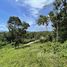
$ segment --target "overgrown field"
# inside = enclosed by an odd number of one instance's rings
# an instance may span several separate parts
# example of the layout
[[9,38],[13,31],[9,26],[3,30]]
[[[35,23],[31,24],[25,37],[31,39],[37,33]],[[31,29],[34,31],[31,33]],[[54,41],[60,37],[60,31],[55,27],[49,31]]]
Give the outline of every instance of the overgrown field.
[[9,46],[3,47],[5,48],[0,49],[0,67],[67,67],[67,42],[63,43],[64,44],[58,43],[54,43],[49,42],[45,43],[38,43],[32,44],[29,46],[24,47],[17,49],[15,49]]

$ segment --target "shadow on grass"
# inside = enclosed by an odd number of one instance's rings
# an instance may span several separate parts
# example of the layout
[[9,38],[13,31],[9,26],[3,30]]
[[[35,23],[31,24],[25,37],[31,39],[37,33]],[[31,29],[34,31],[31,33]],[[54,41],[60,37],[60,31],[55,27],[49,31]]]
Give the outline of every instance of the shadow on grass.
[[26,48],[31,46],[29,45],[24,45],[26,46],[22,46],[22,48]]
[[30,45],[27,45],[23,46],[15,47],[15,49],[22,49],[23,48],[24,49],[30,47]]

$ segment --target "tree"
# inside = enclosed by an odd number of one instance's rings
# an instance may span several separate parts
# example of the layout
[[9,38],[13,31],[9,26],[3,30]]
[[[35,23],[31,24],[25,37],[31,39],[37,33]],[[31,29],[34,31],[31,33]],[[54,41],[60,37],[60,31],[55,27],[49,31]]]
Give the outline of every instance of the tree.
[[46,32],[47,30],[48,22],[48,18],[46,16],[40,15],[37,22],[38,25],[42,25],[46,24]]
[[58,41],[59,35],[59,18],[57,14],[56,15],[52,12],[50,12],[49,16],[50,14],[50,18],[53,23],[53,25],[52,25],[54,28],[54,34],[56,35],[55,38],[56,36],[56,41]]
[[54,33],[56,30],[56,39],[58,42],[58,38],[59,39],[63,41],[67,40],[67,29],[66,31],[67,27],[67,0],[55,0],[54,5],[54,10],[51,12],[50,12],[49,16],[50,14],[50,18],[53,24],[54,29]]
[[28,29],[26,28],[30,27],[30,25],[24,21],[23,21],[22,25],[23,29]]
[[22,21],[18,18],[20,17],[11,16],[9,19],[7,25],[8,23],[9,34],[10,32],[10,39],[9,37],[10,41],[11,42],[15,42],[15,47],[17,44],[18,46],[20,42],[22,37],[23,37],[26,32],[27,29],[30,25],[29,24],[25,22],[20,22]]
[[62,0],[61,3],[62,5],[63,3],[60,13],[61,17],[60,15],[62,21],[61,24],[60,33],[60,37],[62,40],[63,41],[67,40],[67,0]]
[[22,25],[21,21],[18,17],[12,16],[11,16],[8,21],[8,28],[10,33],[11,39],[11,41],[14,41],[17,36],[17,32],[21,25]]

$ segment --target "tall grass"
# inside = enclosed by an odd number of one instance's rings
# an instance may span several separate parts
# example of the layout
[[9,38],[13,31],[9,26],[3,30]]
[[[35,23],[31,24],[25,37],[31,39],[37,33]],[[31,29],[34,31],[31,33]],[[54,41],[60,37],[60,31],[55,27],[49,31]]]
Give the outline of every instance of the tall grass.
[[54,42],[50,43],[52,42],[40,43],[36,43],[29,46],[31,47],[26,47],[18,49],[15,49],[11,47],[10,48],[6,47],[5,47],[1,49],[0,50],[0,67],[67,67],[67,40],[66,42],[62,44],[61,43],[57,43],[55,44]]

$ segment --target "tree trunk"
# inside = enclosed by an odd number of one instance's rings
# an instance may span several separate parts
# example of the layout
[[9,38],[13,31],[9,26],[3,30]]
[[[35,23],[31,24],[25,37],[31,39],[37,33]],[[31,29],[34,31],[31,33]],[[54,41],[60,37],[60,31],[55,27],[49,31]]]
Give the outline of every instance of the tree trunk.
[[58,23],[57,21],[57,25],[56,34],[56,40],[58,43],[59,33],[58,35],[59,31],[58,33],[59,26],[58,28]]
[[48,31],[47,24],[46,25],[46,31]]

